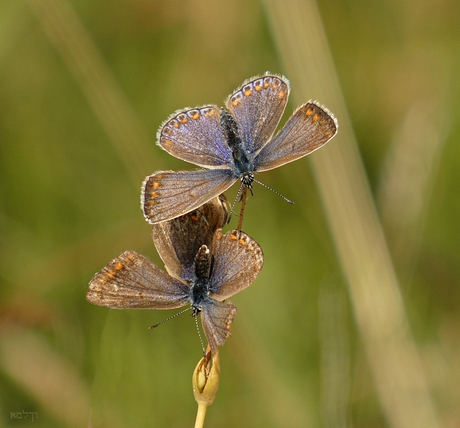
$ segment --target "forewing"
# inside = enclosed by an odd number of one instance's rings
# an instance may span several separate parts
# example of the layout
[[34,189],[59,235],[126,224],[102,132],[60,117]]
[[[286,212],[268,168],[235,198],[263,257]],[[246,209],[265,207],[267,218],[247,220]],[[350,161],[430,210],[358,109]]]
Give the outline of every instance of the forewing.
[[157,136],[157,144],[169,153],[177,158],[208,168],[219,168],[233,162],[233,159],[220,125],[220,110],[215,106],[209,105],[203,107],[185,110],[176,112],[167,119],[161,127]]
[[163,309],[174,309],[190,303],[190,288],[183,283],[171,277],[165,272],[158,268],[143,256],[133,251],[125,251],[103,268],[100,272],[96,273],[90,282],[86,298],[92,304],[114,308]]
[[268,75],[251,78],[245,82],[241,88],[231,95],[226,101],[226,105],[228,109],[236,119],[239,126],[239,130],[243,145],[250,159],[252,159],[257,153],[269,140],[273,134],[281,118],[288,100],[290,89],[289,82],[284,76]]
[[230,187],[237,179],[230,170],[199,170],[197,171],[182,171],[178,172],[170,171],[161,171],[147,177],[144,181],[141,192],[141,207],[148,222],[153,224],[173,219],[189,212],[199,207],[208,201],[222,193]]
[[259,172],[272,169],[293,161],[307,155],[325,144],[337,133],[338,125],[336,120],[332,114],[326,109],[315,102],[309,102],[298,108],[283,128],[260,152],[254,161],[255,170]]
[[242,231],[234,230],[223,235],[218,231],[215,235],[213,256],[214,254],[214,263],[211,278],[211,284],[212,298],[221,301],[237,293],[251,285],[259,273],[262,268],[264,259],[262,250],[255,240]]
[[211,299],[207,299],[201,310],[201,318],[203,329],[211,349],[213,356],[217,352],[218,346],[222,346],[231,334],[230,327],[237,310],[236,306],[229,303],[221,302]]
[[165,265],[167,271],[171,275],[179,279],[184,279],[190,281],[194,278],[194,263],[196,254],[202,245],[211,247],[214,234],[217,229],[222,227],[226,224],[228,212],[225,197],[221,195],[214,198],[198,208],[184,215],[169,221],[156,224],[152,226],[152,237],[156,248]]

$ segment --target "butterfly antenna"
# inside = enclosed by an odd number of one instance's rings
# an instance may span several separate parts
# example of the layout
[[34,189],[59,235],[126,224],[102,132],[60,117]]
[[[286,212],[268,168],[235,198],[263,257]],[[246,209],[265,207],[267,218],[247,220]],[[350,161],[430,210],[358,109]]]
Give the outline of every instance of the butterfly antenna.
[[204,345],[204,344],[199,326],[198,321],[198,316],[199,310],[194,309],[192,316],[194,317],[197,331],[202,349],[204,358],[206,358],[206,351]]
[[280,193],[274,189],[273,189],[265,184],[259,181],[254,179],[254,183],[255,182],[279,196],[287,202],[291,204],[294,204],[294,202],[290,200]]
[[246,186],[242,183],[241,183],[231,208],[228,218],[227,224],[230,223],[232,217],[234,213],[234,209],[236,205],[240,200],[242,192],[245,187]]
[[242,203],[237,229],[239,231],[241,231],[244,215],[245,208],[246,204],[247,193],[248,187],[244,185],[241,197]]
[[187,307],[189,308],[184,309],[177,313],[171,316],[164,319],[158,323],[153,325],[149,327],[149,329],[153,329],[170,320],[173,319],[178,316],[191,309],[191,307]]

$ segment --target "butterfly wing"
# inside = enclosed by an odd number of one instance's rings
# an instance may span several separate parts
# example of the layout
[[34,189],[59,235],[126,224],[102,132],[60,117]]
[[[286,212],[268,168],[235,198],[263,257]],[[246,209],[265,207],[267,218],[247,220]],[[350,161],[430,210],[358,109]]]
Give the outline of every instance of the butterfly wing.
[[332,114],[328,110],[314,102],[308,102],[296,110],[284,127],[259,153],[254,161],[255,170],[259,172],[269,170],[293,161],[307,155],[325,144],[337,133],[338,125],[336,120]]
[[141,198],[141,207],[148,222],[153,224],[173,219],[191,211],[199,207],[228,189],[236,180],[230,170],[199,170],[197,171],[182,171],[178,172],[170,171],[161,171],[147,177],[142,185]]
[[230,330],[230,326],[237,311],[236,306],[229,303],[221,302],[208,298],[202,308],[201,313],[201,318],[203,329],[211,349],[213,355],[217,352],[218,346],[222,346],[231,334]]
[[215,231],[226,224],[228,213],[225,196],[221,195],[214,198],[198,208],[182,216],[176,218],[170,221],[158,223],[152,226],[152,237],[156,248],[165,265],[166,269],[170,275],[179,279],[184,279],[190,281],[195,278],[194,265],[195,257],[202,244],[211,247]]
[[176,112],[167,119],[161,127],[157,136],[157,144],[170,154],[182,160],[207,168],[223,168],[233,163],[231,152],[226,142],[220,123],[220,110],[215,106],[209,105],[198,108],[182,110]]
[[[228,213],[229,204],[227,199],[224,194],[220,194],[218,197],[214,198],[199,208],[199,210],[203,213],[207,220],[210,228],[214,231],[222,228],[227,224],[229,217],[229,211]],[[208,243],[211,244],[212,240]]]
[[214,263],[211,278],[211,291],[214,293],[210,296],[218,301],[222,301],[248,287],[255,279],[262,268],[264,259],[262,250],[256,241],[243,232],[234,230],[223,235],[218,230],[215,235],[213,256],[214,254]]
[[231,95],[226,101],[226,106],[235,118],[239,126],[239,130],[243,145],[250,159],[252,159],[257,153],[269,140],[273,134],[281,118],[288,100],[290,89],[289,82],[284,76],[267,75],[252,78],[245,82],[240,89]]
[[103,268],[100,272],[96,273],[90,282],[86,298],[92,304],[114,308],[163,309],[174,309],[190,303],[190,290],[188,286],[170,276],[158,268],[143,256],[133,251],[125,251]]

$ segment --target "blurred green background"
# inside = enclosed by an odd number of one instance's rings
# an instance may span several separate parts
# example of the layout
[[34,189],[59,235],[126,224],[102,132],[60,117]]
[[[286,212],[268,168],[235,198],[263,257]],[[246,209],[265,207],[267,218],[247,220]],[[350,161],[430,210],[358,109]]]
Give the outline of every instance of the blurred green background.
[[[150,239],[150,229],[139,208],[140,186],[145,176],[159,169],[193,169],[155,146],[157,128],[174,110],[210,103],[218,104],[247,78],[268,71],[287,74],[276,51],[272,30],[263,7],[258,1],[114,0],[1,0],[0,5],[0,427],[30,426],[33,413],[19,419],[18,412],[37,412],[33,427],[180,427],[193,425],[196,407],[191,388],[191,374],[202,353],[193,321],[185,314],[151,332],[146,328],[170,314],[165,312],[116,310],[91,306],[84,298],[92,275],[126,248],[138,251],[162,266]],[[440,426],[460,427],[460,240],[458,221],[460,217],[460,159],[459,84],[460,8],[456,0],[383,2],[321,0],[318,5],[351,120],[397,274],[406,312]],[[222,375],[218,397],[207,413],[206,427],[392,427],[383,412],[350,303],[347,288],[307,158],[257,177],[296,203],[292,206],[258,185],[246,209],[244,228],[263,247],[266,265],[254,284],[231,301],[239,307],[229,339],[221,352]],[[297,106],[290,102],[286,116]],[[236,188],[226,195],[233,201]],[[340,135],[328,144],[340,144]]]

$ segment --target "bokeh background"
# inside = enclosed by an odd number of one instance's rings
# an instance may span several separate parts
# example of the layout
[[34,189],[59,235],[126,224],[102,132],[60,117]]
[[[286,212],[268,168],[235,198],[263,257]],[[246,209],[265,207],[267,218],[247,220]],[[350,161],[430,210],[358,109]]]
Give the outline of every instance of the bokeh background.
[[[275,39],[277,18],[266,4],[255,1],[169,0],[2,0],[0,8],[0,427],[174,427],[193,426],[196,409],[191,387],[191,374],[202,353],[193,320],[185,314],[151,332],[146,328],[170,314],[165,312],[114,310],[92,306],[84,299],[91,276],[122,251],[132,248],[161,265],[150,237],[150,229],[139,208],[140,186],[145,176],[159,169],[193,169],[155,146],[157,127],[176,109],[209,103],[222,104],[223,99],[249,77],[268,71],[289,75]],[[349,114],[337,121],[351,121],[366,174],[393,263],[412,342],[421,364],[421,381],[435,412],[437,427],[460,428],[460,219],[460,157],[459,86],[460,6],[455,0],[427,1],[320,0],[317,6],[327,40]],[[342,267],[308,157],[257,177],[296,203],[292,206],[258,185],[247,205],[244,228],[263,247],[266,265],[254,284],[231,300],[239,307],[230,338],[221,352],[221,381],[218,397],[207,413],[207,427],[395,427],[371,366]],[[340,134],[321,151],[342,143]],[[285,117],[297,106],[291,100]],[[301,16],[307,28],[312,16]],[[226,195],[233,201],[236,188]]]

